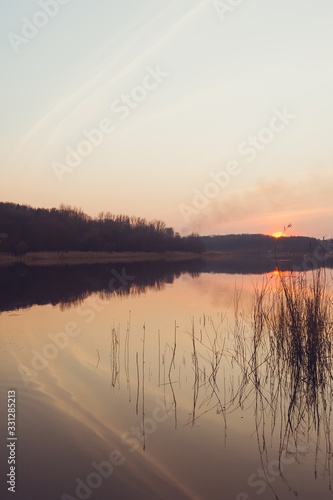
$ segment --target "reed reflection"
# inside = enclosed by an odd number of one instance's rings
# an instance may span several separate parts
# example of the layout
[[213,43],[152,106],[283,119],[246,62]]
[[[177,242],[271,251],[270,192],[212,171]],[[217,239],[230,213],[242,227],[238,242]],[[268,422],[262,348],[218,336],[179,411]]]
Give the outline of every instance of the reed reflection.
[[[236,358],[242,371],[242,383],[239,389],[239,404],[244,405],[246,401],[254,405],[255,413],[255,428],[260,456],[267,484],[273,490],[266,472],[269,459],[268,442],[272,441],[274,436],[278,436],[278,458],[280,477],[296,495],[284,476],[281,461],[283,452],[294,457],[295,461],[302,460],[305,451],[309,452],[312,443],[314,446],[314,474],[317,479],[320,467],[322,475],[327,477],[328,487],[331,491],[331,462],[332,454],[330,426],[332,411],[332,390],[333,305],[331,292],[328,288],[327,277],[324,269],[318,269],[309,275],[305,273],[288,275],[280,273],[277,279],[269,279],[255,289],[252,314],[252,333],[250,337],[246,329],[238,327],[235,332],[237,341]],[[254,390],[254,403],[252,394]]]
[[[247,420],[251,419],[249,412],[254,409],[253,429],[256,436],[264,480],[276,498],[280,498],[267,471],[274,455],[278,465],[278,476],[292,494],[297,494],[284,474],[284,463],[301,463],[307,454],[313,460],[314,474],[316,478],[321,474],[327,478],[327,487],[331,489],[331,430],[333,382],[332,359],[333,337],[333,306],[332,295],[325,270],[319,269],[309,273],[281,273],[264,278],[263,283],[255,288],[250,315],[243,308],[240,289],[235,291],[233,321],[219,313],[216,319],[206,314],[197,319],[191,318],[191,329],[185,330],[191,350],[191,365],[185,369],[185,353],[176,353],[177,336],[175,324],[174,346],[166,345],[162,359],[164,367],[164,393],[169,387],[176,423],[177,396],[181,394],[172,381],[171,371],[184,369],[189,380],[192,404],[186,424],[191,426],[200,425],[200,419],[210,411],[222,417],[225,443],[227,439],[227,423],[234,412],[245,411]],[[170,350],[170,361],[165,360]],[[169,370],[167,381],[165,370]]]

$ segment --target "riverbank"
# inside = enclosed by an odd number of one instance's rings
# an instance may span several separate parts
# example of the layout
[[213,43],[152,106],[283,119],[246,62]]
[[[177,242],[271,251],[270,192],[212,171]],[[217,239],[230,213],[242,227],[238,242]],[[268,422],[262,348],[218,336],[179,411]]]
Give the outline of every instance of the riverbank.
[[0,266],[6,266],[18,263],[22,263],[28,266],[72,265],[105,263],[112,262],[136,262],[159,261],[184,261],[198,259],[221,259],[233,257],[231,253],[223,252],[209,252],[200,254],[191,252],[167,252],[163,253],[153,252],[88,252],[70,251],[68,252],[30,252],[21,256],[17,256],[6,254],[0,254]]

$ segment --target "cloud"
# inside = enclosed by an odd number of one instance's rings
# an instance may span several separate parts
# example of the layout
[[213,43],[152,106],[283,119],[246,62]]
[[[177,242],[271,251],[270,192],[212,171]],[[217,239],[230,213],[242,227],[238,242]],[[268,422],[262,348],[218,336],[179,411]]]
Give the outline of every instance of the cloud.
[[281,178],[271,182],[263,181],[258,181],[256,185],[250,188],[233,192],[215,200],[211,200],[207,209],[198,213],[182,231],[186,233],[191,232],[207,233],[218,226],[222,230],[224,224],[242,221],[246,221],[260,217],[274,216],[278,214],[285,218],[295,217],[306,216],[312,214],[333,211],[332,199],[333,183],[333,176],[328,173],[310,175],[298,181],[287,181]]
[[[105,65],[99,69],[93,77],[79,86],[75,91],[65,97],[54,105],[26,134],[10,158],[11,163],[24,151],[26,145],[36,136],[38,143],[38,158],[42,155],[52,143],[60,132],[74,119],[74,124],[79,130],[82,120],[82,116],[87,116],[87,112],[94,110],[94,105],[88,106],[104,95],[109,95],[110,89],[114,89],[115,85],[142,65],[143,68],[155,55],[162,46],[173,38],[175,32],[180,29],[195,16],[210,4],[210,0],[203,0],[182,15],[179,15],[179,2],[174,2],[163,10],[158,12],[156,16],[149,18],[148,13],[144,13],[139,24],[135,19],[136,30],[133,26],[133,32],[129,38],[128,27],[115,38],[122,39],[121,51],[118,49],[114,58],[110,61],[108,54],[115,41],[111,39],[104,46],[97,49],[96,53],[91,55],[91,62],[99,58],[98,53],[103,53],[105,58]],[[160,20],[171,16],[173,17],[173,22],[169,23],[161,30],[156,33],[143,44],[141,40],[142,35],[150,26],[154,26]],[[51,131],[46,140],[43,140],[43,148],[40,147],[40,135],[47,129]],[[136,47],[143,47],[138,54],[134,54]],[[122,66],[116,69],[118,62]],[[177,10],[172,13],[173,8]]]

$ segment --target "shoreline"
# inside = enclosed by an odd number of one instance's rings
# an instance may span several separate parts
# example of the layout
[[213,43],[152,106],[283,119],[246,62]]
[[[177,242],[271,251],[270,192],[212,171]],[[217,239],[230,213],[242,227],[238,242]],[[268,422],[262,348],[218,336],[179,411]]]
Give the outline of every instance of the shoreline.
[[[0,267],[6,267],[18,264],[23,264],[27,266],[54,266],[85,265],[115,263],[138,262],[178,262],[196,260],[217,261],[238,259],[249,260],[260,258],[264,258],[270,260],[274,260],[272,255],[248,252],[209,251],[201,253],[176,251],[158,252],[114,252],[82,251],[52,252],[45,251],[41,252],[30,252],[21,256],[17,256],[0,252]],[[280,253],[275,256],[280,260],[303,259],[307,255],[299,254],[295,254],[291,256],[285,253]],[[328,252],[327,257],[332,258],[333,254]]]
[[223,259],[232,257],[232,253],[226,252],[206,252],[201,254],[192,252],[166,252],[162,253],[156,252],[96,252],[90,251],[86,252],[74,251],[66,252],[30,252],[21,256],[17,256],[6,254],[0,254],[0,267],[8,266],[19,263],[29,266],[73,265],[92,264],[99,264],[113,262],[136,262],[159,261],[180,261],[202,259]]

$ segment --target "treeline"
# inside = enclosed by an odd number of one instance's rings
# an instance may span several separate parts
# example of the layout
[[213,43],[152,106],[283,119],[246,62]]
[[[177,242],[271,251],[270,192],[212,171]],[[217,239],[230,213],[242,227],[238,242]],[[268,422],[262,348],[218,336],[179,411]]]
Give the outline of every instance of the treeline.
[[204,244],[201,238],[194,234],[186,237],[182,237],[170,227],[166,227],[165,223],[157,220],[149,221],[138,217],[122,215],[115,215],[109,212],[101,213],[95,218],[90,217],[80,209],[74,207],[62,205],[57,209],[33,208],[29,206],[10,203],[0,203],[0,251],[19,255],[32,251],[105,251],[109,252],[136,251],[161,252],[167,251],[204,252]]
[[204,243],[207,251],[220,251],[241,253],[264,254],[270,255],[279,254],[295,254],[302,255],[314,253],[316,257],[333,251],[333,240],[321,240],[314,238],[298,236],[284,237],[276,238],[268,235],[258,234],[243,234],[239,235],[233,234],[231,235],[218,235],[201,237]]

